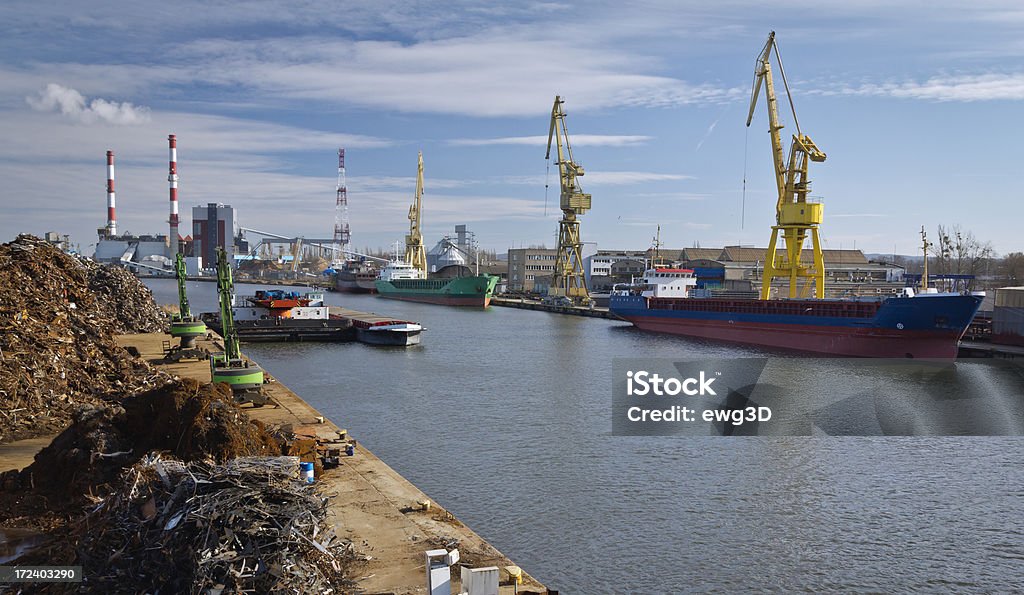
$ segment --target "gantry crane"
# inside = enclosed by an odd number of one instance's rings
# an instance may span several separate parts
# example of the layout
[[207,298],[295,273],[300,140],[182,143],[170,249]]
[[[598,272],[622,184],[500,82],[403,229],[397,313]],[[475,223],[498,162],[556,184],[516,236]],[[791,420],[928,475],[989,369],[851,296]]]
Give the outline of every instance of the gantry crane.
[[551,148],[554,141],[557,153],[557,163],[560,179],[560,205],[563,215],[559,223],[559,240],[552,281],[548,291],[549,296],[565,296],[577,303],[586,305],[591,302],[584,275],[579,217],[591,208],[591,195],[583,193],[577,178],[584,175],[584,168],[574,161],[565,121],[566,115],[562,109],[563,100],[557,95],[552,108],[546,159],[550,159]]
[[414,200],[409,210],[408,217],[410,224],[410,231],[405,240],[406,248],[405,261],[420,272],[426,278],[427,268],[424,243],[421,228],[421,212],[424,181],[423,173],[424,169],[422,152],[418,153],[418,170]]
[[[747,125],[751,123],[761,86],[765,87],[777,191],[776,225],[772,226],[772,233],[765,260],[761,292],[761,299],[769,299],[772,281],[776,276],[789,278],[789,298],[805,296],[812,281],[814,286],[814,297],[824,298],[825,271],[818,229],[823,219],[823,205],[819,202],[809,203],[806,198],[809,191],[808,161],[823,162],[827,157],[809,137],[801,132],[775,40],[775,32],[772,31],[757,61]],[[783,146],[779,132],[783,127],[779,120],[770,60],[774,49],[793,116],[796,130],[790,146],[788,164],[784,161]],[[813,257],[811,266],[805,265],[801,258],[805,242],[809,235],[812,242]],[[781,231],[785,250],[783,254],[777,254],[777,240]],[[799,282],[802,278],[808,280],[801,289]]]

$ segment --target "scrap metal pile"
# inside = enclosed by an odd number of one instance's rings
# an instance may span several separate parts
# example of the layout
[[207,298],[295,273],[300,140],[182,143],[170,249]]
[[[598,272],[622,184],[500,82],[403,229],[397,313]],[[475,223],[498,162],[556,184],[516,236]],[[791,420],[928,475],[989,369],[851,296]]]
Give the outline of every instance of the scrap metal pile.
[[4,298],[0,303],[0,443],[54,433],[67,426],[76,407],[86,403],[97,403],[105,392],[116,391],[124,394],[161,385],[168,380],[166,375],[154,372],[147,364],[131,357],[114,341],[114,334],[160,330],[168,320],[155,304],[150,291],[127,271],[94,263],[65,253],[39,238],[22,234],[12,242],[0,245],[0,286],[5,288]]
[[[298,480],[298,457],[241,457],[220,465],[182,462],[151,455],[126,471],[117,490],[96,503],[95,509],[74,527],[68,539],[32,553],[31,558],[46,559],[48,564],[81,564],[86,581],[73,587],[76,593],[121,593],[128,584],[132,592],[167,593],[330,593],[353,592],[355,584],[346,578],[352,565],[360,559],[349,542],[339,538],[326,520],[326,500],[317,496],[312,487]],[[49,592],[61,592],[65,586],[53,586]]]
[[[116,483],[123,469],[136,463],[150,452],[164,452],[186,461],[224,462],[237,456],[281,455],[286,443],[261,423],[251,419],[234,401],[230,389],[223,385],[201,384],[193,379],[178,379],[159,388],[96,405],[81,406],[74,414],[74,423],[37,454],[33,464],[20,471],[11,471],[0,475],[0,523],[31,521],[40,514],[33,506],[48,501],[46,511],[76,515],[89,501],[90,495],[103,495]],[[30,519],[13,519],[14,515]]]

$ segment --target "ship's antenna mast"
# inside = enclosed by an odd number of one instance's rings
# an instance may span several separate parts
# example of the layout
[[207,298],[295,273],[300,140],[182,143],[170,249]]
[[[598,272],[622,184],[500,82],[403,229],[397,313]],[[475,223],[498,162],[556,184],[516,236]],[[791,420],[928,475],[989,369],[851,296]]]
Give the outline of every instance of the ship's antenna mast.
[[927,239],[927,234],[923,225],[921,229],[922,247],[924,260],[923,263],[923,268],[921,286],[922,292],[927,292],[928,286],[928,251],[932,244]]
[[343,258],[347,260],[347,251],[349,250],[350,238],[345,159],[345,148],[338,148],[338,175],[336,197],[336,206],[333,241],[334,253],[331,260],[336,260],[339,250],[345,255]]

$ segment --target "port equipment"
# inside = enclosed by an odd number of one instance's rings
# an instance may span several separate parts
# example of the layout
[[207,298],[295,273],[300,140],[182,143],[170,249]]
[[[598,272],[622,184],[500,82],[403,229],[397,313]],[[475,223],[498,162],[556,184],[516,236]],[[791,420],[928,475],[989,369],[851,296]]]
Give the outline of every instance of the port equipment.
[[[772,280],[776,277],[789,278],[789,298],[808,296],[810,284],[814,284],[814,297],[824,298],[825,269],[818,228],[823,219],[823,204],[806,200],[811,185],[808,176],[808,162],[823,162],[827,157],[809,137],[801,132],[773,30],[756,62],[750,107],[746,126],[750,127],[761,86],[765,87],[774,167],[778,195],[776,217],[765,259],[760,299],[769,299]],[[779,120],[770,60],[773,49],[790,105],[796,131],[792,138],[787,165],[784,160],[783,147],[780,131],[783,127]],[[801,258],[808,235],[812,239],[812,266],[805,265]],[[777,242],[781,231],[785,250],[781,255],[777,251]],[[800,280],[806,280],[801,288]]]
[[250,402],[257,406],[265,404],[268,400],[261,390],[264,379],[263,370],[256,364],[241,357],[237,332],[234,322],[232,306],[233,284],[230,267],[226,251],[221,248],[217,248],[217,283],[224,351],[210,355],[211,377],[213,382],[224,382],[230,386],[237,402],[243,403]]
[[426,278],[427,268],[424,243],[421,231],[422,197],[424,182],[423,173],[424,169],[422,152],[418,152],[418,169],[414,201],[409,210],[408,217],[410,224],[410,231],[405,240],[406,248],[405,261],[414,268],[420,270],[424,279]]
[[291,271],[293,275],[296,275],[298,271],[301,258],[303,239],[301,236],[297,237],[292,247],[292,254]]
[[[348,208],[345,157],[345,148],[338,148],[338,177],[336,191],[335,224],[334,223],[332,260],[335,260],[340,250],[342,254],[349,248],[350,238],[350,230]],[[342,259],[348,260],[347,256]]]
[[923,293],[928,292],[928,252],[932,244],[927,239],[927,234],[923,225],[920,233],[922,241],[923,261],[923,269],[920,288]]
[[179,345],[172,348],[168,342],[163,352],[165,361],[174,362],[187,358],[206,359],[207,355],[206,349],[195,348],[195,339],[207,335],[207,328],[204,322],[195,317],[191,313],[186,291],[186,269],[183,254],[177,253],[175,261],[175,272],[178,286],[179,306],[179,313],[172,316],[169,332],[172,338],[179,338]]
[[560,185],[560,205],[563,215],[559,223],[559,240],[552,281],[548,290],[548,297],[569,297],[575,304],[586,305],[591,303],[583,269],[582,248],[579,217],[591,208],[591,195],[583,193],[577,178],[584,175],[584,168],[574,161],[565,120],[566,115],[562,108],[563,100],[556,95],[551,114],[546,159],[550,159],[552,143],[556,146]]

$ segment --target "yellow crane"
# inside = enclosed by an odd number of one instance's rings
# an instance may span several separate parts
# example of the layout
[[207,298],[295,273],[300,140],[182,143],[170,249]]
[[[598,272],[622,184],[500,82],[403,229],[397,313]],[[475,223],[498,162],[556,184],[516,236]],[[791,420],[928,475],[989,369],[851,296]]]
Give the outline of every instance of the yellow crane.
[[405,261],[420,271],[425,279],[427,271],[424,243],[421,228],[421,212],[424,181],[423,173],[424,167],[423,163],[422,152],[418,152],[418,170],[414,201],[409,210],[408,217],[410,224],[410,231],[406,238],[406,250]]
[[291,272],[295,275],[298,271],[300,266],[303,238],[298,236],[292,246],[292,253]]
[[[775,39],[773,30],[757,60],[747,126],[751,123],[761,86],[765,88],[778,198],[776,212],[776,224],[772,228],[772,233],[765,260],[761,292],[761,299],[769,299],[772,280],[776,277],[789,278],[789,298],[806,296],[812,283],[814,287],[814,297],[824,298],[825,271],[818,229],[823,219],[823,203],[806,201],[810,186],[808,176],[808,162],[823,162],[827,157],[809,137],[801,132]],[[793,116],[796,132],[793,136],[789,152],[788,165],[784,160],[784,149],[779,131],[783,128],[779,120],[770,60],[773,49],[777,60]],[[808,267],[801,259],[808,235],[812,242],[812,263]],[[784,253],[778,253],[777,244],[780,231],[783,239]],[[801,288],[801,279],[806,280]]]
[[582,250],[578,217],[591,208],[591,195],[583,193],[577,178],[584,175],[584,168],[574,161],[565,122],[565,114],[562,108],[563,100],[557,95],[552,108],[546,159],[550,159],[550,155],[553,141],[556,148],[560,182],[560,205],[563,215],[559,223],[559,242],[552,281],[548,291],[548,296],[565,296],[578,303],[589,304],[590,300],[583,269]]

